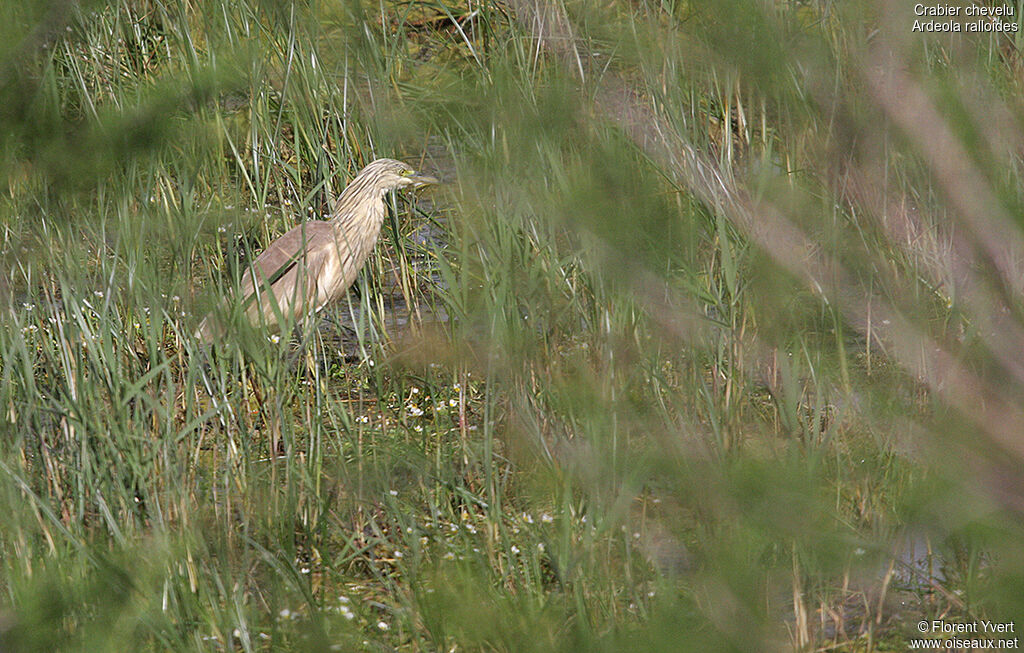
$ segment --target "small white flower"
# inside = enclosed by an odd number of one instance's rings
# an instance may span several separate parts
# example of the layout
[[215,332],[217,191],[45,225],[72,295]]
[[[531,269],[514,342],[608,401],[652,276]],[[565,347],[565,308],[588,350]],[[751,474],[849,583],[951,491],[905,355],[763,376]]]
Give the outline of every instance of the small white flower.
[[410,387],[410,393],[414,395],[417,394],[419,394],[420,390],[416,387],[412,387],[411,389]]
[[300,573],[306,575],[310,573],[311,572],[310,568],[306,567],[303,567],[300,569]]
[[510,550],[512,554],[516,554],[520,553],[520,549],[515,545],[512,545],[510,549]]
[[24,302],[23,301],[22,305],[24,309],[28,312],[30,312],[34,310],[35,309],[35,305],[30,303]]
[[345,619],[349,620],[354,619],[355,615],[349,608],[343,606],[340,612]]
[[394,497],[397,497],[399,493],[397,492],[399,491],[395,490],[391,489],[393,490],[389,490],[389,494]]
[[407,408],[409,416],[417,417],[423,415],[423,410],[417,406],[410,404]]
[[648,598],[652,598],[655,596],[655,592],[652,590],[647,593]]
[[450,552],[445,553],[443,557],[444,559],[449,560],[454,560],[455,556],[453,552],[449,551]]
[[639,539],[641,538],[641,534],[638,532],[634,532],[633,534],[633,538],[635,539]]
[[104,295],[103,291],[97,290],[92,292],[94,295],[99,298],[103,298],[105,296]]
[[462,390],[462,388],[461,384],[456,382],[457,383],[454,383],[452,387],[454,391],[458,392]]
[[339,596],[338,599],[339,603],[344,604],[348,604],[351,602],[350,601],[349,597],[345,596]]
[[418,433],[423,431],[423,426],[418,424],[413,427],[413,430]]
[[450,407],[454,407],[458,406],[458,400],[454,398],[450,398],[452,399],[449,399],[448,404]]
[[275,334],[268,336],[268,341],[274,344],[278,344],[280,341],[280,336],[276,334]]
[[377,626],[380,630],[385,631],[389,630],[389,626],[386,622],[382,621],[381,621],[377,623]]
[[553,521],[553,517],[548,513],[546,512],[541,514],[541,522],[544,523],[552,523]]
[[177,295],[173,295],[171,299],[175,302],[179,302],[181,298]]
[[367,361],[366,361],[369,367],[373,367],[375,364],[376,363],[372,360],[374,359],[367,359]]
[[355,420],[358,423],[365,424],[369,423],[369,417],[364,415],[360,415],[362,416],[357,416]]
[[283,608],[279,613],[280,617],[285,619],[290,618],[291,614],[292,614],[290,610],[286,608]]
[[400,551],[396,550],[393,555],[394,555],[394,558],[399,559],[403,558],[404,554]]
[[545,552],[546,548],[544,544],[545,543],[538,543],[537,546],[538,551],[542,553]]
[[475,526],[471,524],[467,524],[465,527],[470,533],[475,534],[477,533],[477,530]]
[[531,524],[535,523],[534,522],[533,516],[528,513],[523,513],[520,518],[526,523]]

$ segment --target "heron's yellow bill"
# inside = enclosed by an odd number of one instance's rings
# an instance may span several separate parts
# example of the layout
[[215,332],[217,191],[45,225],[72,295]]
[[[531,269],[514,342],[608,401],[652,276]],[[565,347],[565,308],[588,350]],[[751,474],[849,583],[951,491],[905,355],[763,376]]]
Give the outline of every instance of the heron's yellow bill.
[[421,188],[430,185],[436,185],[440,183],[438,179],[432,176],[418,173],[414,173],[408,177],[413,181],[413,188]]

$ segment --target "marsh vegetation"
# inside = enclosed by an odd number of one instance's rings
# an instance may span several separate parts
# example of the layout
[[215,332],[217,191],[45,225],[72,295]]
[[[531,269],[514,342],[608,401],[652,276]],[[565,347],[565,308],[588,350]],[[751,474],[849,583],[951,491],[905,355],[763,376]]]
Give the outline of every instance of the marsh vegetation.
[[[0,312],[0,651],[630,651],[905,650],[920,620],[1009,622],[1024,616],[1024,266],[1020,33],[914,34],[909,3],[754,0],[283,2],[264,0],[116,0],[26,2],[0,2]],[[399,158],[447,182],[428,196],[394,195],[379,246],[352,291],[314,326],[291,334],[231,333],[211,352],[190,334],[263,246],[305,218],[324,214],[355,172],[377,156]]]

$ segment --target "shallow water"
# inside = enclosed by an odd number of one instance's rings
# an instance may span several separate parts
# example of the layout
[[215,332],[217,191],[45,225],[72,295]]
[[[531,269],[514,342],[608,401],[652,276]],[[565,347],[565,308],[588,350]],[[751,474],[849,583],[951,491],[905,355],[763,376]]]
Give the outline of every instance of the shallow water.
[[947,580],[945,573],[946,561],[943,555],[936,552],[928,537],[920,533],[910,533],[903,537],[896,550],[895,565],[893,571],[895,585],[900,589],[916,592],[929,591],[937,584],[944,584]]

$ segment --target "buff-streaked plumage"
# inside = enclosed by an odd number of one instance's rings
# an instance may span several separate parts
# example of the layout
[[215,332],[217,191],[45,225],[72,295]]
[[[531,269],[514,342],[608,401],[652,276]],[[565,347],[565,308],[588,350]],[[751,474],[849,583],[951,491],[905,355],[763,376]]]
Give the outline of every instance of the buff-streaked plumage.
[[[438,183],[436,179],[415,173],[409,165],[392,159],[378,159],[365,166],[340,195],[330,221],[311,221],[298,225],[269,245],[243,274],[238,294],[250,323],[276,330],[281,327],[279,316],[290,324],[296,324],[340,298],[352,284],[376,243],[386,211],[383,195],[392,190]],[[223,331],[219,315],[210,314],[201,322],[195,335],[209,343]],[[258,282],[254,288],[254,272]]]

